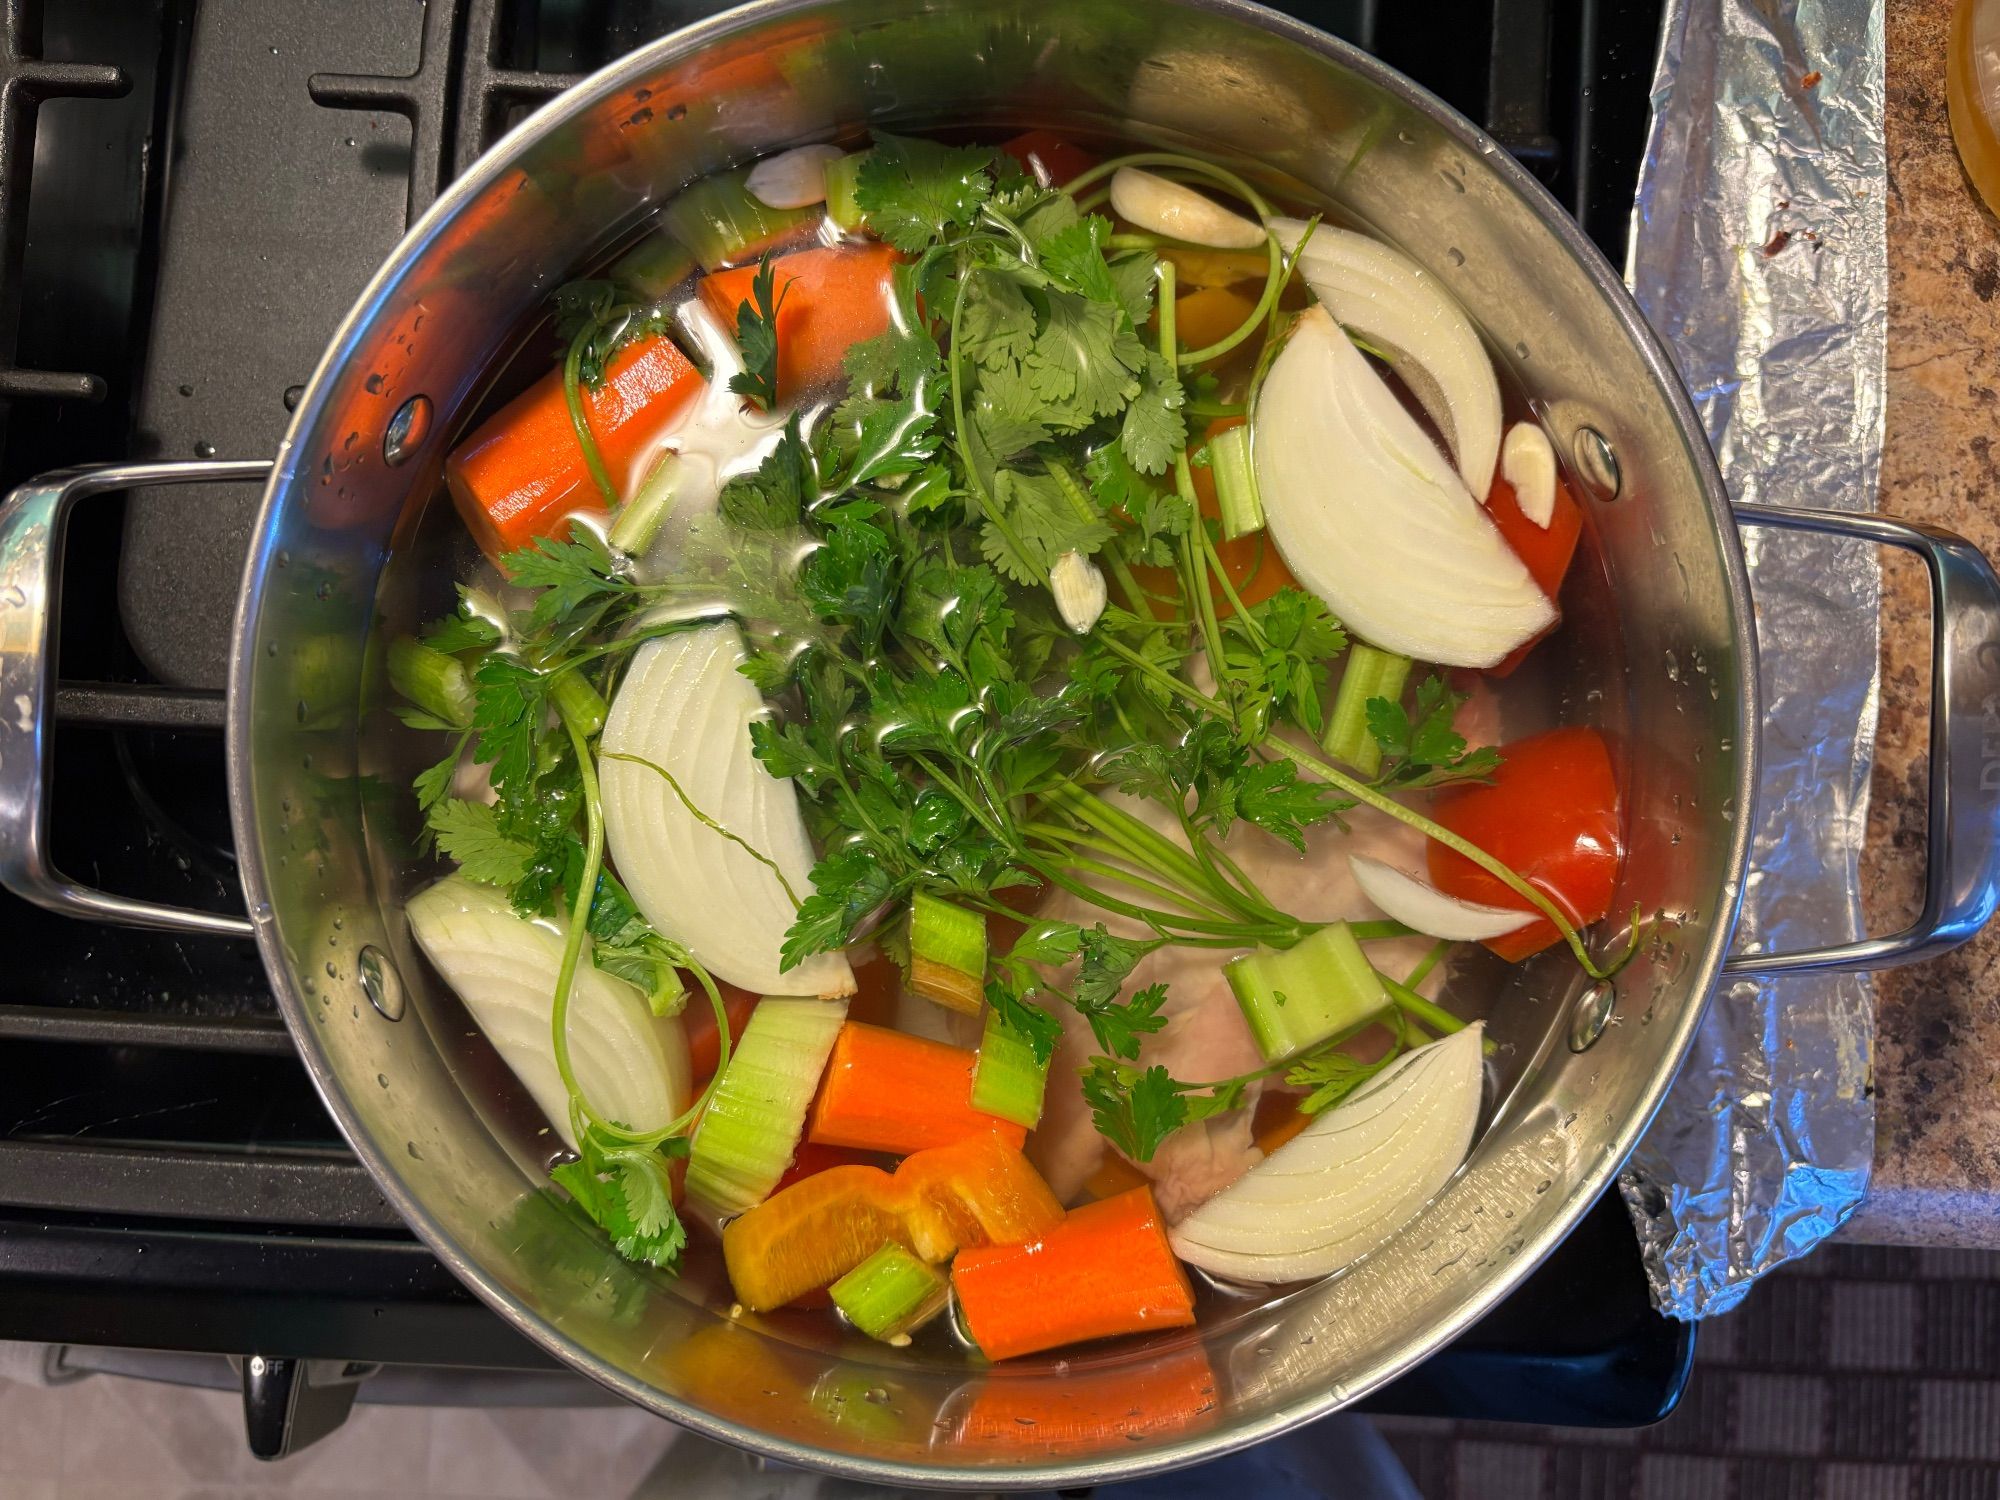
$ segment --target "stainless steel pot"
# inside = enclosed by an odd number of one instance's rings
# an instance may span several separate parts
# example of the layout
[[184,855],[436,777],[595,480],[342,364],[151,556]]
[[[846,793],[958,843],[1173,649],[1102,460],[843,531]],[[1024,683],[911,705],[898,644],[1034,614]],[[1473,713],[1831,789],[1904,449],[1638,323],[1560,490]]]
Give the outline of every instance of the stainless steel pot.
[[[41,848],[56,560],[66,508],[83,494],[168,479],[262,476],[263,464],[151,466],[50,477],[13,495],[0,523],[0,878],[30,900],[104,920],[255,934],[297,1045],[329,1107],[389,1198],[443,1260],[520,1331],[626,1396],[682,1423],[788,1462],[909,1484],[999,1487],[1089,1484],[1183,1464],[1254,1442],[1347,1403],[1423,1359],[1502,1299],[1602,1191],[1652,1115],[1724,970],[1878,966],[1934,953],[1974,932],[1995,906],[1993,717],[2000,699],[2000,580],[1962,540],[1874,518],[1730,507],[1677,377],[1610,268],[1546,194],[1479,130],[1359,51],[1241,0],[770,0],[674,34],[590,78],[517,128],[437,201],[370,285],[326,352],[270,474],[238,613],[229,709],[231,790],[250,921],[150,907],[82,887],[54,873]],[[1565,635],[1573,712],[1603,723],[1621,749],[1630,852],[1620,900],[1661,918],[1654,939],[1612,989],[1587,990],[1560,958],[1520,972],[1491,1000],[1493,1032],[1504,1040],[1500,1112],[1460,1176],[1388,1247],[1332,1283],[1210,1315],[1198,1330],[986,1371],[966,1361],[839,1338],[823,1326],[727,1317],[727,1291],[696,1273],[673,1285],[622,1263],[538,1196],[548,1137],[411,949],[399,903],[425,872],[404,839],[402,781],[419,750],[380,707],[382,644],[440,588],[420,523],[454,427],[549,288],[690,180],[727,163],[864,125],[1047,125],[1211,152],[1336,202],[1424,261],[1478,317],[1590,491],[1590,585],[1575,585]],[[1725,961],[1743,879],[1759,752],[1752,616],[1737,520],[1838,532],[1914,549],[1928,560],[1937,604],[1930,899],[1916,928],[1836,950]]]

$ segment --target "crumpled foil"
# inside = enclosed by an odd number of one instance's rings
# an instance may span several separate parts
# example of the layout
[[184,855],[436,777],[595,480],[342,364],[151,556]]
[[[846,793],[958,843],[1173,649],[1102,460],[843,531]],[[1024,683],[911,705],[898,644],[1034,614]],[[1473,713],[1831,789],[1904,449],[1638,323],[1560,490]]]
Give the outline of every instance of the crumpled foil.
[[[1736,500],[1854,510],[1874,509],[1882,438],[1886,286],[1883,31],[1880,4],[1865,0],[1672,0],[1653,84],[1651,134],[1637,199],[1626,280],[1678,363]],[[1826,1239],[1862,1200],[1872,1164],[1872,987],[1864,976],[1727,980],[1715,995],[1678,1081],[1621,1179],[1659,1308],[1687,1320],[1729,1310],[1759,1277]],[[1737,953],[1789,951],[1848,940],[1860,930],[1857,865],[1865,828],[1876,713],[1880,586],[1877,556],[1862,544],[1744,528],[1756,614],[1763,708],[1761,785]]]

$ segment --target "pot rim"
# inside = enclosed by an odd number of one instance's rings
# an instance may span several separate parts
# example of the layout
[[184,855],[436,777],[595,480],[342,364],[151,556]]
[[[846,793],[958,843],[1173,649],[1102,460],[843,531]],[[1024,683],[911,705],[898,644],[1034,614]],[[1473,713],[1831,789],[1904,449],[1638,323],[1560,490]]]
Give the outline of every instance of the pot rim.
[[1728,826],[1720,909],[1687,982],[1693,1002],[1682,1007],[1668,1050],[1673,1066],[1660,1068],[1595,1164],[1579,1168],[1569,1209],[1399,1361],[1379,1367],[1365,1383],[1317,1390],[1244,1425],[1197,1433],[1124,1460],[1023,1463],[1005,1469],[911,1464],[824,1449],[721,1419],[617,1370],[529,1311],[468,1256],[401,1181],[390,1160],[362,1127],[307,1017],[275,922],[255,819],[250,765],[252,643],[277,542],[274,519],[302,481],[300,437],[317,423],[338,372],[356,351],[384,296],[447,226],[528,147],[625,88],[631,79],[747,28],[818,8],[823,0],[752,0],[746,4],[680,28],[616,59],[540,107],[492,145],[424,211],[371,279],[325,348],[281,442],[253,532],[233,626],[227,717],[229,800],[244,885],[261,959],[313,1086],[388,1202],[455,1276],[521,1335],[632,1402],[710,1438],[792,1465],[851,1478],[939,1488],[1017,1489],[1098,1484],[1163,1472],[1242,1450],[1337,1410],[1425,1360],[1491,1310],[1555,1248],[1622,1167],[1677,1075],[1720,974],[1735,929],[1752,827],[1759,758],[1757,660],[1748,577],[1719,467],[1678,373],[1615,269],[1543,185],[1487,134],[1436,96],[1352,44],[1250,0],[1150,0],[1262,30],[1326,58],[1426,116],[1446,136],[1480,155],[1589,279],[1638,353],[1673,416],[1716,533],[1738,670],[1735,805],[1745,811]]

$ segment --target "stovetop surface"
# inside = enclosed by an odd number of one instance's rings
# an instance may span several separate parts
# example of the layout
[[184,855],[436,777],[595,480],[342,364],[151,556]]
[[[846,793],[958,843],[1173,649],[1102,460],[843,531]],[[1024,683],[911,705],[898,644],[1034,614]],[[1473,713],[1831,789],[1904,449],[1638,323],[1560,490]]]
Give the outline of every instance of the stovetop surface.
[[[414,214],[513,121],[593,67],[719,6],[673,0],[0,0],[0,487],[80,462],[270,455],[327,336]],[[0,896],[0,1078],[0,1337],[368,1360],[540,1367],[547,1361],[472,1300],[400,1226],[324,1113],[292,1052],[251,944],[95,926]],[[185,486],[86,503],[72,524],[64,564],[51,840],[56,866],[121,893],[226,912],[241,909],[226,809],[221,729],[229,624],[257,491],[250,485]],[[1612,0],[1480,0],[1406,7],[1369,0],[1289,0],[1279,7],[1373,51],[1481,121],[1541,177],[1615,261],[1622,261],[1659,14]],[[1672,1407],[1691,1356],[1692,1334],[1651,1314],[1629,1225],[1608,1198],[1554,1258],[1460,1344],[1375,1398],[1384,1409],[1569,1422],[1638,1424]]]

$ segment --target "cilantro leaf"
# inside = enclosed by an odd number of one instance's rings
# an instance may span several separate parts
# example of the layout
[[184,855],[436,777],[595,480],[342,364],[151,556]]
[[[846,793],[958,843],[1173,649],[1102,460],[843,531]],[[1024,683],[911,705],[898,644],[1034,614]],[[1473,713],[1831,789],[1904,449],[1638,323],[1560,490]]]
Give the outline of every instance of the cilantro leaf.
[[1185,392],[1165,359],[1157,353],[1147,352],[1141,387],[1126,408],[1120,435],[1120,446],[1134,468],[1144,474],[1162,474],[1172,461],[1174,453],[1186,446]]
[[878,131],[858,170],[855,199],[873,231],[905,254],[917,254],[953,230],[969,228],[994,186],[989,171],[994,155],[989,148],[952,146]]
[[1452,724],[1466,696],[1451,692],[1443,679],[1433,673],[1416,690],[1414,715],[1405,711],[1401,704],[1378,698],[1369,700],[1366,709],[1369,731],[1383,751],[1384,765],[1377,784],[1404,789],[1420,789],[1459,781],[1488,779],[1500,764],[1500,753],[1490,746],[1471,750]]
[[1081,514],[1056,476],[1005,469],[994,475],[993,494],[997,516],[988,518],[981,539],[982,552],[997,570],[1021,584],[1040,584],[1061,554],[1074,550],[1088,556],[1097,552],[1112,537],[1112,528],[1099,516]]
[[1137,374],[1146,365],[1146,351],[1118,305],[1067,292],[1050,292],[1046,322],[1021,367],[1035,393],[1047,404],[1050,425],[1077,431],[1097,418],[1116,414],[1141,390]]
[[552,1168],[550,1178],[567,1192],[578,1208],[611,1237],[615,1249],[626,1259],[668,1270],[676,1269],[685,1241],[685,1230],[673,1208],[667,1162],[672,1157],[685,1155],[689,1146],[685,1138],[672,1138],[653,1151],[602,1147],[596,1137],[585,1136],[580,1159]]
[[968,270],[957,335],[961,352],[985,371],[1005,370],[1026,356],[1034,343],[1039,321],[1021,280],[992,270]]
[[770,251],[766,251],[752,280],[752,295],[737,308],[736,339],[746,367],[729,379],[728,388],[753,400],[765,411],[771,411],[777,404],[778,316],[793,279],[788,277],[785,287],[774,292],[775,271]]
[[1071,290],[1093,300],[1116,304],[1119,300],[1118,289],[1102,251],[1102,243],[1112,230],[1110,222],[1099,215],[1091,214],[1053,233],[1038,245],[1042,268]]
[[429,810],[427,823],[442,852],[457,863],[466,879],[489,885],[512,887],[526,872],[535,851],[532,844],[502,832],[495,807],[453,797],[436,802]]

